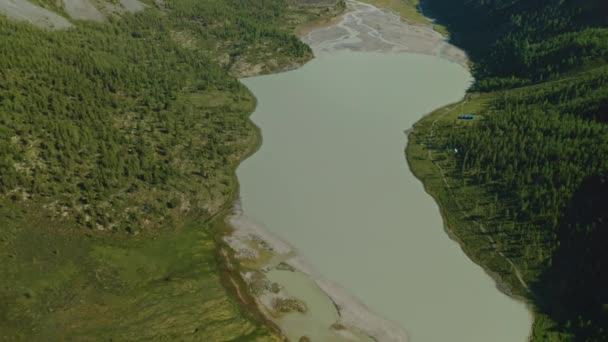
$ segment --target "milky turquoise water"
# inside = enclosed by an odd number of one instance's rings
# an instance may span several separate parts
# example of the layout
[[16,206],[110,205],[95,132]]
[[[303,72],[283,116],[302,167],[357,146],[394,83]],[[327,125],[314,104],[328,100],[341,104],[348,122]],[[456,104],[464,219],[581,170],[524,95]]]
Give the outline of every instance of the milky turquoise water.
[[381,54],[344,52],[321,57],[294,71],[242,80],[260,101],[251,119],[262,129],[263,143],[260,150],[242,164],[237,172],[241,186],[241,197],[245,213],[274,233],[291,243],[322,275],[337,282],[377,313],[400,324],[409,334],[412,341],[505,342],[526,341],[530,330],[531,318],[524,304],[514,301],[498,291],[493,281],[479,266],[475,265],[445,233],[438,207],[409,170],[404,153],[406,138],[404,132],[426,113],[462,98],[471,81],[469,73],[459,65],[431,56],[408,54]]

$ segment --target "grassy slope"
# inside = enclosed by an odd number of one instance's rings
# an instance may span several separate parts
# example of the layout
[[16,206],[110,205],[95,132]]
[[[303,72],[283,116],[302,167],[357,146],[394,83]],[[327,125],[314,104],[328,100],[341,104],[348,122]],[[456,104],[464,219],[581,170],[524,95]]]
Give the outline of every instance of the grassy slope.
[[[3,174],[0,183],[10,189],[0,192],[0,280],[0,341],[96,340],[184,340],[209,341],[232,340],[280,340],[272,325],[264,323],[253,307],[239,302],[249,301],[244,287],[236,296],[233,284],[244,285],[226,265],[218,249],[218,228],[213,229],[237,193],[235,166],[258,145],[259,134],[248,119],[255,103],[252,95],[243,88],[231,88],[228,72],[234,64],[263,64],[263,73],[306,61],[311,53],[294,54],[289,36],[296,25],[331,13],[313,8],[286,7],[281,1],[271,2],[283,12],[271,22],[247,17],[267,14],[255,9],[240,8],[239,23],[225,21],[225,2],[206,2],[216,16],[196,12],[207,10],[185,0],[164,2],[168,8],[150,8],[144,13],[103,24],[78,23],[78,27],[70,31],[46,32],[0,18],[0,28],[16,40],[12,50],[3,50],[4,74],[15,86],[0,89],[0,119],[3,125],[0,134]],[[122,63],[130,47],[145,58],[148,45],[158,58],[171,60],[198,53],[209,67],[179,75],[181,66],[143,78],[135,76],[114,101],[118,108],[98,106],[102,121],[92,122],[68,117],[65,122],[84,132],[100,130],[99,122],[116,122],[104,129],[118,129],[117,135],[126,137],[123,148],[136,139],[149,146],[144,156],[173,162],[175,173],[168,172],[168,181],[160,183],[145,175],[157,172],[153,163],[147,171],[144,164],[141,177],[114,178],[110,189],[104,182],[92,183],[94,188],[72,187],[79,182],[96,181],[97,173],[87,174],[87,170],[107,170],[104,160],[97,162],[98,154],[79,153],[79,160],[62,166],[67,152],[53,141],[73,143],[64,132],[41,139],[36,134],[45,134],[45,127],[39,120],[21,121],[22,116],[59,117],[59,112],[40,113],[42,107],[18,105],[5,99],[22,99],[31,103],[39,91],[26,90],[33,84],[27,63],[45,61],[32,77],[42,77],[69,64],[48,58],[49,54],[65,57],[87,50],[85,62],[102,70],[108,67],[104,60]],[[170,75],[161,83],[169,88],[178,80],[169,97],[153,89],[160,75]],[[249,30],[254,25],[265,34],[240,41],[239,29]],[[73,99],[55,91],[46,81],[35,85],[51,97]],[[202,28],[197,15],[224,23],[211,29]],[[104,34],[116,35],[118,48],[107,47]],[[80,136],[76,143],[82,149],[97,145]],[[155,110],[155,100],[169,101],[168,110]],[[15,56],[27,50],[30,56],[14,64]],[[100,87],[96,96],[102,98],[115,96]],[[160,41],[141,45],[137,40],[143,37]],[[36,187],[27,180],[31,175],[34,181],[50,178]],[[126,61],[132,73],[141,62]],[[128,106],[129,115],[124,115],[121,100]],[[39,44],[35,41],[55,41],[62,44]],[[16,97],[11,92],[21,87],[25,89]],[[88,75],[95,82],[104,76]],[[151,86],[148,102],[142,100]],[[49,145],[52,153],[40,152]],[[122,210],[135,215],[119,215]],[[141,76],[148,74],[145,64]],[[82,91],[78,87],[64,91]]]
[[[236,294],[235,284],[245,294],[247,290],[236,271],[227,269],[218,248],[223,212],[206,221],[195,216],[183,217],[179,223],[164,227],[158,232],[128,237],[90,231],[64,220],[56,220],[43,208],[34,203],[25,205],[4,201],[0,203],[0,215],[3,219],[0,237],[4,260],[0,268],[3,285],[0,289],[0,341],[17,341],[75,340],[80,341],[115,340],[245,341],[282,341],[277,329],[258,313],[250,298],[246,304]],[[236,183],[232,184],[231,196],[226,198],[227,206],[237,193]],[[250,146],[255,146],[258,139],[253,139]]]
[[222,284],[215,254],[215,244],[205,223],[191,223],[182,227],[179,232],[165,231],[153,239],[117,240],[110,235],[104,236],[64,231],[64,223],[49,221],[48,217],[36,217],[11,206],[1,208],[3,217],[11,217],[3,228],[2,239],[7,248],[2,272],[6,287],[2,288],[0,337],[7,341],[27,340],[32,341],[65,340],[93,341],[98,340],[199,340],[212,341],[241,338],[247,340],[272,339],[271,331],[240,309],[238,303],[229,296]]
[[[81,227],[70,219],[59,219],[41,203],[34,200],[16,202],[6,198],[0,202],[0,216],[3,220],[0,236],[4,260],[0,267],[0,277],[4,280],[0,292],[0,340],[12,341],[85,340],[164,340],[217,341],[229,339],[244,340],[280,340],[279,336],[262,321],[252,307],[243,307],[230,288],[232,273],[221,271],[223,262],[217,255],[216,233],[212,230],[208,216],[195,213],[172,213],[171,223],[159,226],[154,232],[146,232],[144,227],[134,226],[134,234],[126,235],[120,232],[98,232]],[[237,192],[233,171],[237,163],[233,162],[218,170],[220,179],[226,180],[220,205],[227,205]],[[256,144],[257,136],[249,123],[249,135],[241,143],[241,158]],[[244,103],[239,111],[246,114],[252,111],[254,103],[250,100]],[[155,198],[163,204],[171,192],[158,191]],[[223,220],[222,215],[215,215],[212,220]],[[195,100],[210,104],[205,98]]]

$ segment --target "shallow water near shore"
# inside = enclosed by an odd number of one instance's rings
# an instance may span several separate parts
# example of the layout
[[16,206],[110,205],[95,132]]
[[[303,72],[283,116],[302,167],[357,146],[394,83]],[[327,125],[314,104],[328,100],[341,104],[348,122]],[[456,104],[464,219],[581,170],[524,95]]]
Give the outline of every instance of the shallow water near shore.
[[524,304],[513,300],[497,290],[494,281],[465,255],[458,244],[445,233],[438,207],[409,170],[404,154],[406,139],[404,132],[426,113],[462,98],[471,81],[469,73],[460,65],[434,56],[402,53],[334,52],[314,60],[300,69],[280,74],[243,79],[243,83],[251,89],[259,103],[251,119],[261,128],[263,140],[260,150],[242,164],[237,171],[241,187],[241,199],[245,214],[291,244],[322,276],[337,283],[379,315],[397,323],[406,330],[412,341],[498,341],[526,341],[532,320]]

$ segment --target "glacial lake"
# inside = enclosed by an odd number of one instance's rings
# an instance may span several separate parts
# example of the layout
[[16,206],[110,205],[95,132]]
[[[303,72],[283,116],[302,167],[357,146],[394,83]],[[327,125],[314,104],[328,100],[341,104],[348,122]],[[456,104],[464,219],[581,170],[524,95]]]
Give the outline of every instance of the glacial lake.
[[414,54],[351,52],[345,51],[325,55],[294,71],[242,80],[258,99],[258,105],[251,119],[261,129],[263,140],[262,147],[237,169],[244,212],[271,232],[287,241],[323,276],[336,282],[376,313],[397,323],[407,331],[412,342],[434,342],[522,342],[527,340],[531,327],[531,317],[525,305],[499,292],[493,280],[464,254],[459,245],[446,234],[438,207],[409,169],[403,152],[408,139],[403,132],[428,112],[461,99],[472,80],[468,71],[458,64],[433,56]]

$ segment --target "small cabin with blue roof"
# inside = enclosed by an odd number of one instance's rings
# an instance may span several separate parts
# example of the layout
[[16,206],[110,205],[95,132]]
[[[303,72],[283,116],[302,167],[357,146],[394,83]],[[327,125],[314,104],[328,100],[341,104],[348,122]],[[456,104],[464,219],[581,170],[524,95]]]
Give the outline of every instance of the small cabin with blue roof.
[[462,114],[458,116],[458,119],[466,120],[470,120],[474,119],[474,115],[472,114]]

